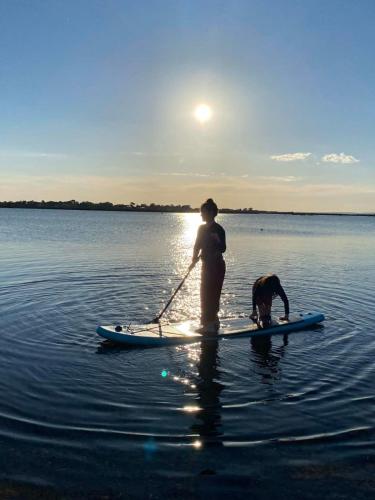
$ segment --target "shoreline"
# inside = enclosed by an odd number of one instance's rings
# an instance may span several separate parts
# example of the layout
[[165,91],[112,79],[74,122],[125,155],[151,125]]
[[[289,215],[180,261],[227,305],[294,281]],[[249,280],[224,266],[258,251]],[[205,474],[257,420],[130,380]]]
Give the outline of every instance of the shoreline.
[[[26,209],[49,210],[97,211],[120,212],[153,213],[199,213],[199,208],[193,208],[187,205],[147,205],[143,204],[139,205],[115,205],[109,202],[100,203],[86,202],[77,202],[73,200],[66,202],[36,202],[32,201],[28,202],[0,202],[0,208],[17,208]],[[263,214],[268,215],[285,215],[308,216],[329,216],[374,217],[375,213],[330,212],[281,211],[274,210],[238,209],[223,208],[218,211],[222,214],[253,215]]]

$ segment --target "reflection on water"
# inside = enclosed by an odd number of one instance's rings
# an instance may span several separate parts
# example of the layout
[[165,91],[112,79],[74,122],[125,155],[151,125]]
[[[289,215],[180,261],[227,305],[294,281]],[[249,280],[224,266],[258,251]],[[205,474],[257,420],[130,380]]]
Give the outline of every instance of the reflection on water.
[[198,364],[197,363],[198,374],[196,383],[197,391],[196,401],[199,409],[196,413],[196,421],[191,427],[193,431],[199,434],[202,446],[222,446],[221,409],[220,394],[225,386],[220,381],[220,375],[219,366],[220,362],[218,354],[218,341],[202,341],[201,346],[201,352]]
[[[200,214],[193,213],[191,214],[177,214],[178,231],[176,231],[171,243],[173,250],[171,257],[171,270],[174,270],[175,277],[167,282],[172,286],[171,294],[178,284],[178,282],[185,274],[191,262],[194,244],[198,228],[202,221]],[[174,299],[173,306],[165,317],[171,321],[177,321],[182,319],[196,319],[200,317],[200,304],[199,297],[200,275],[200,262],[190,274],[184,285],[183,293],[179,293]]]
[[[221,401],[222,392],[225,387],[221,380],[222,376],[220,365],[220,346],[219,341],[202,341],[198,349],[198,344],[186,347],[190,351],[187,356],[191,359],[195,359],[197,371],[194,375],[195,384],[190,387],[196,388],[195,404],[185,406],[184,410],[189,413],[194,413],[195,421],[191,427],[194,432],[200,435],[199,441],[201,447],[223,446],[224,432],[222,421],[223,405]],[[284,335],[282,339],[282,345],[272,346],[272,336],[251,338],[245,345],[250,355],[249,360],[249,367],[253,373],[261,377],[261,382],[271,385],[281,378],[279,363],[285,354],[285,349],[288,344],[288,335]]]
[[179,236],[180,246],[185,247],[185,246],[192,247],[195,241],[199,225],[202,224],[202,219],[199,213],[189,213],[185,214],[177,214],[181,222],[182,226]]
[[256,337],[250,339],[251,348],[253,352],[254,356],[252,356],[251,361],[255,363],[258,368],[257,373],[261,375],[262,381],[264,383],[272,383],[273,381],[281,376],[279,367],[279,363],[285,352],[285,348],[288,344],[288,335],[283,335],[283,345],[272,349],[272,336]]

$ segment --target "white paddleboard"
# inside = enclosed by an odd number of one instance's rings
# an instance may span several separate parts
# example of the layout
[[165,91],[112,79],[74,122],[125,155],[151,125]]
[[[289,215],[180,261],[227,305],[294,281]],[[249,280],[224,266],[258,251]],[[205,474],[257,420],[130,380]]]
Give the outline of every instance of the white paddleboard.
[[200,334],[195,331],[199,326],[196,322],[190,321],[180,323],[168,324],[168,323],[136,325],[121,325],[121,331],[116,331],[116,325],[108,326],[98,326],[96,331],[100,336],[117,343],[135,346],[163,346],[199,342],[202,340],[214,340],[221,338],[267,336],[272,335],[285,334],[303,329],[309,326],[322,322],[324,319],[324,314],[316,312],[310,312],[291,315],[289,321],[283,321],[278,319],[272,320],[272,326],[265,329],[261,329],[248,318],[238,318],[223,320],[221,322],[221,326],[217,334]]

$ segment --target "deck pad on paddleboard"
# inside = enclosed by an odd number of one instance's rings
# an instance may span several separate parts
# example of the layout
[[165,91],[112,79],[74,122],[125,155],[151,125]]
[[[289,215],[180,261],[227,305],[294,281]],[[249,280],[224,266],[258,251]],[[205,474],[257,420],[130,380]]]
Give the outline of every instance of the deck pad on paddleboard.
[[301,330],[324,320],[324,314],[315,312],[310,312],[291,315],[289,321],[285,321],[278,319],[273,319],[271,328],[261,329],[248,318],[237,318],[222,320],[220,329],[217,334],[203,334],[197,333],[198,323],[191,321],[169,324],[168,323],[136,325],[122,325],[122,331],[116,331],[116,325],[108,326],[98,326],[97,333],[101,336],[115,342],[129,345],[152,346],[174,345],[198,342],[202,340],[238,337],[251,337],[283,334]]

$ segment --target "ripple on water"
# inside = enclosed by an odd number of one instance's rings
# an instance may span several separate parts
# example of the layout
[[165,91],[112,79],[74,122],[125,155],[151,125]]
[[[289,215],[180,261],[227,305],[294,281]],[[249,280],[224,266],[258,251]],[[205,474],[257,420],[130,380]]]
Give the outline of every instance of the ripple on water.
[[[226,340],[210,346],[198,344],[162,349],[137,349],[107,348],[95,334],[96,323],[139,322],[152,318],[162,307],[181,278],[190,260],[193,223],[172,215],[129,218],[118,214],[60,214],[54,214],[54,219],[43,213],[44,226],[34,226],[35,238],[26,226],[36,224],[35,214],[25,214],[25,220],[12,216],[12,224],[18,225],[12,244],[12,228],[7,226],[5,243],[0,250],[2,261],[0,295],[2,326],[0,364],[3,396],[0,411],[0,432],[10,464],[5,466],[6,478],[15,464],[10,451],[15,447],[28,453],[31,445],[57,461],[61,460],[82,479],[83,468],[95,470],[98,453],[112,455],[112,470],[126,461],[128,454],[141,453],[148,461],[156,452],[160,458],[172,448],[178,453],[196,453],[194,461],[214,444],[218,449],[229,447],[257,448],[260,461],[271,445],[293,445],[290,460],[306,445],[325,443],[326,451],[360,454],[374,442],[373,394],[375,341],[372,324],[375,271],[369,268],[373,241],[366,222],[360,230],[353,221],[318,219],[312,225],[304,218],[223,217],[229,244],[227,272],[221,314],[226,317],[250,312],[252,281],[265,272],[278,272],[289,296],[292,310],[320,310],[327,316],[324,325],[282,338],[273,338],[268,342],[251,342],[247,339]],[[199,316],[199,271],[195,270],[165,317],[176,321]],[[25,478],[39,477],[33,464],[25,459]],[[47,462],[44,478],[55,478],[56,471]],[[275,300],[274,314],[282,314],[282,304]],[[240,458],[233,455],[233,467],[241,470]],[[69,228],[62,239],[58,229]],[[255,460],[249,452],[246,460]]]

